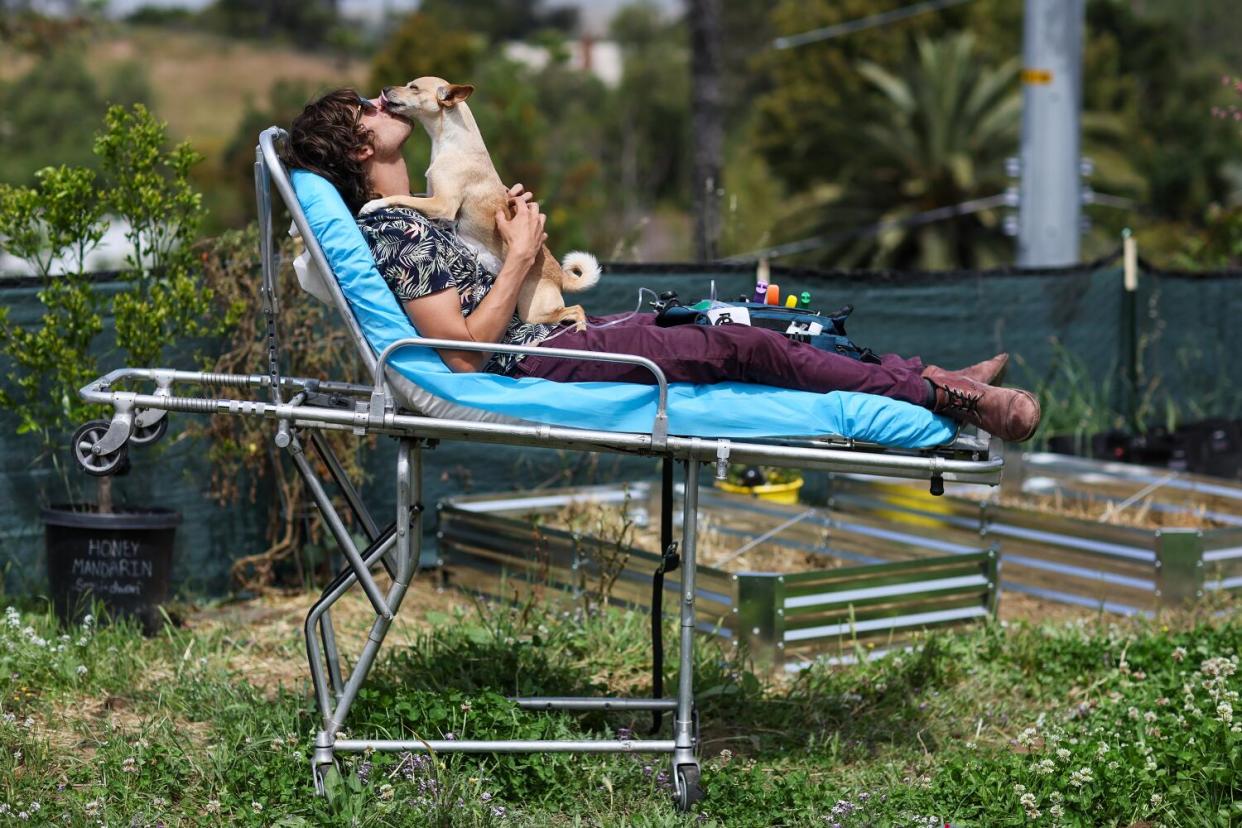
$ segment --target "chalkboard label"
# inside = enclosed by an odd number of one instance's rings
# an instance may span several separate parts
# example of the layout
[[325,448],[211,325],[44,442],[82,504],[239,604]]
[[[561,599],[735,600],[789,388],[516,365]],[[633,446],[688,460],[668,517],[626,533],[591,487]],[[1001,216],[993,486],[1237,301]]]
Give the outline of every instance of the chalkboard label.
[[158,608],[168,597],[174,533],[172,528],[145,529],[131,528],[117,530],[78,526],[59,526],[49,523],[47,527],[48,574],[54,603],[61,617],[70,620],[84,614],[91,600],[101,601],[110,614],[137,616],[151,633],[160,627],[162,618]]
[[141,543],[133,540],[109,538],[88,538],[86,548],[86,556],[72,559],[70,575],[73,580],[72,589],[77,592],[92,591],[96,596],[139,595],[143,593],[145,585],[154,575],[154,561],[141,557]]

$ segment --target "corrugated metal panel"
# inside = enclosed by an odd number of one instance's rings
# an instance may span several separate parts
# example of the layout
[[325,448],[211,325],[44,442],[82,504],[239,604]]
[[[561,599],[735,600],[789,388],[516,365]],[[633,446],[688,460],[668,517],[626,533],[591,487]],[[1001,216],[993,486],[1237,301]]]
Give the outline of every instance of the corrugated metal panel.
[[[696,626],[746,645],[759,661],[785,660],[787,643],[797,660],[813,657],[817,648],[836,653],[865,639],[906,640],[922,629],[988,618],[995,601],[995,554],[955,544],[951,556],[912,530],[884,530],[881,521],[851,516],[845,522],[829,512],[757,501],[703,489],[699,521],[710,524],[718,535],[743,544],[762,537],[764,550],[787,549],[803,558],[808,550],[822,556],[831,568],[799,573],[729,572],[702,565],[696,571]],[[548,517],[571,502],[595,498],[608,504],[628,501],[647,523],[658,523],[658,493],[647,487],[631,487],[627,495],[614,487],[585,487],[537,494],[517,493],[510,497],[484,495],[453,499],[440,505],[440,547],[447,560],[451,581],[489,594],[526,594],[537,588],[554,588],[578,596],[599,588],[602,553],[618,554],[612,544],[545,525]],[[634,549],[614,559],[618,568],[609,596],[612,602],[638,608],[650,608],[652,575],[661,560],[652,550]],[[673,612],[679,598],[681,569],[665,575],[665,610]]]

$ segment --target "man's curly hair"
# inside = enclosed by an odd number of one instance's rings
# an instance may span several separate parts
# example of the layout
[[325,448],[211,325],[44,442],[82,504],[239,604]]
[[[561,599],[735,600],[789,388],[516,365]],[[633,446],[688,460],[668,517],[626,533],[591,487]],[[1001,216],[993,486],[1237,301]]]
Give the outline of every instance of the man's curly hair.
[[352,89],[346,88],[330,92],[308,104],[291,124],[287,165],[319,174],[335,185],[351,211],[355,213],[368,201],[377,196],[371,190],[361,162],[355,156],[357,151],[370,145],[371,133],[361,125],[360,94]]

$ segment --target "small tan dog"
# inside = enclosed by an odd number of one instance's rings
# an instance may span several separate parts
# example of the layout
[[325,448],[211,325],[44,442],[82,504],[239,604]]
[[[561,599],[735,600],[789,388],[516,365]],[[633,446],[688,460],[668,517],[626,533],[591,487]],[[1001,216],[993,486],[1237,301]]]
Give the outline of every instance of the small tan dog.
[[[384,87],[380,98],[388,112],[409,119],[418,119],[432,140],[430,165],[426,173],[429,197],[393,196],[368,202],[360,212],[364,214],[386,206],[410,206],[433,220],[457,221],[458,237],[478,252],[484,268],[498,273],[506,252],[494,218],[501,208],[512,217],[506,189],[494,167],[470,109],[465,102],[475,88],[468,84],[453,84],[436,77],[421,77],[401,87]],[[518,294],[516,313],[525,322],[554,324],[574,319],[577,331],[586,329],[585,312],[581,305],[565,306],[562,291],[575,292],[591,288],[600,279],[600,268],[594,255],[571,251],[559,266],[545,244]]]

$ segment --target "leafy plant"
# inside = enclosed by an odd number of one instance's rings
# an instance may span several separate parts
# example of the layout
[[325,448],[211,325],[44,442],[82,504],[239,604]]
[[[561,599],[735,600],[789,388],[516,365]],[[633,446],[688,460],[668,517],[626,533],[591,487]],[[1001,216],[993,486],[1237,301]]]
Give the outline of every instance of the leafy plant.
[[[103,200],[97,198],[96,174],[86,169],[63,167],[48,167],[37,173],[37,188],[0,186],[0,238],[6,251],[31,263],[41,284],[37,297],[46,309],[41,325],[31,330],[9,323],[6,308],[0,308],[0,350],[10,361],[0,392],[0,404],[18,416],[18,433],[37,434],[46,448],[65,425],[90,416],[94,411],[79,400],[76,391],[95,375],[95,359],[88,349],[102,329],[97,296],[91,289],[84,268],[85,257],[97,246],[107,228]],[[59,262],[63,272],[53,273]]]
[[1081,454],[1089,444],[1091,435],[1121,427],[1126,419],[1118,410],[1117,389],[1112,381],[1117,372],[1109,370],[1104,378],[1096,381],[1084,360],[1054,340],[1053,345],[1054,357],[1045,376],[1036,387],[1042,413],[1040,425],[1035,437],[1037,442],[1046,445],[1049,438],[1055,436],[1071,436]]
[[[103,328],[103,302],[85,272],[85,257],[99,244],[115,215],[126,222],[126,237],[132,246],[124,272],[131,286],[113,295],[112,308],[116,322],[116,342],[131,365],[155,366],[171,342],[213,330],[206,320],[210,297],[193,274],[191,245],[203,216],[201,198],[189,182],[189,172],[200,157],[186,143],[166,151],[166,128],[141,104],[129,108],[110,107],[93,146],[102,168],[99,175],[84,167],[49,167],[39,171],[36,187],[0,187],[0,247],[32,264],[41,286],[37,295],[45,310],[33,328],[14,324],[0,308],[0,353],[6,360],[0,399],[19,418],[19,432],[38,434],[44,453],[57,444],[66,429],[100,413],[99,408],[82,404],[77,390],[96,375],[96,345]],[[110,478],[100,478],[99,508],[110,509]]]
[[[197,421],[187,427],[190,434],[207,438],[211,465],[210,495],[220,504],[257,500],[261,489],[275,492],[280,508],[269,508],[268,548],[236,558],[231,569],[235,583],[249,589],[260,589],[286,580],[305,586],[316,563],[310,559],[323,532],[319,519],[307,521],[308,492],[287,454],[274,448],[269,423],[257,418],[214,416],[204,425]],[[253,256],[259,244],[255,225],[244,231],[229,231],[197,248],[205,295],[211,297],[212,317],[220,320],[222,340],[205,369],[216,373],[248,374],[267,361],[266,320],[253,311],[262,306],[260,266]],[[277,281],[277,329],[282,332],[283,352],[296,355],[293,366],[299,376],[349,376],[354,372],[353,345],[346,328],[336,323],[328,306],[305,297],[289,270],[294,246],[287,240],[279,258],[283,265]],[[358,449],[365,443],[345,432],[328,432],[321,435],[341,461],[348,477],[356,482],[363,478]],[[252,390],[220,388],[219,395],[247,399]],[[316,463],[317,453],[307,454]]]
[[184,142],[165,152],[166,125],[158,121],[140,103],[129,110],[112,106],[105,116],[105,129],[95,138],[94,151],[101,158],[109,186],[106,196],[108,208],[127,223],[126,238],[130,246],[125,262],[132,288],[114,299],[118,345],[126,352],[132,365],[157,364],[166,346],[179,338],[208,332],[202,321],[209,307],[210,293],[202,291],[191,269],[193,262],[192,246],[203,218],[202,197],[190,183],[190,169],[203,158]]

